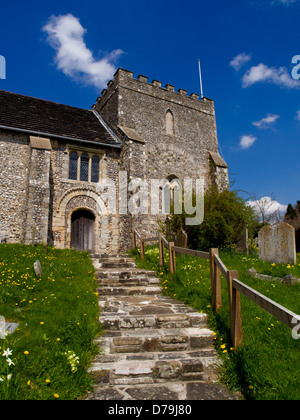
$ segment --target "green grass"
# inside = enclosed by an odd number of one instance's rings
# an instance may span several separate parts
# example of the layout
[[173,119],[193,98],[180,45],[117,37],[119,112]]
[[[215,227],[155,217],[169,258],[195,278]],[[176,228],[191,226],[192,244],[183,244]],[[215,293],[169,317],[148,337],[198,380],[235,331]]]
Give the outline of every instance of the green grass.
[[[9,357],[14,364],[9,365],[6,357],[0,356],[0,400],[32,399],[37,400],[59,399],[66,400],[78,399],[91,389],[91,379],[86,370],[97,350],[92,340],[101,332],[98,321],[99,313],[96,292],[97,285],[94,275],[94,269],[91,261],[86,253],[81,253],[71,250],[59,250],[48,248],[46,253],[42,244],[35,247],[20,245],[10,245],[0,244],[0,315],[4,316],[6,321],[19,322],[19,328],[12,334],[0,340],[0,355],[9,348],[13,353]],[[35,276],[33,265],[38,258],[41,262],[43,274],[41,279]]]
[[[156,270],[161,279],[165,294],[188,304],[197,310],[208,314],[209,326],[215,333],[215,346],[224,363],[221,373],[221,380],[233,389],[241,391],[245,398],[251,400],[300,400],[300,340],[293,339],[291,330],[245,297],[241,295],[241,301],[243,328],[243,344],[236,349],[231,348],[230,336],[228,299],[226,283],[222,276],[222,293],[223,305],[221,310],[216,314],[211,307],[211,295],[209,261],[186,255],[176,256],[177,271],[175,275],[170,274],[168,268],[168,258],[164,268],[159,270],[158,261],[158,247],[148,247],[145,258],[142,262],[136,250],[133,252],[140,266]],[[292,273],[300,278],[300,257],[297,265],[274,265],[261,261],[254,255],[249,256],[233,251],[221,251],[219,255],[229,270],[239,270],[239,279],[251,287],[294,312],[300,315],[300,284],[287,286],[276,281],[271,282],[254,279],[246,274],[247,269],[255,267],[260,274],[269,274],[279,277]]]

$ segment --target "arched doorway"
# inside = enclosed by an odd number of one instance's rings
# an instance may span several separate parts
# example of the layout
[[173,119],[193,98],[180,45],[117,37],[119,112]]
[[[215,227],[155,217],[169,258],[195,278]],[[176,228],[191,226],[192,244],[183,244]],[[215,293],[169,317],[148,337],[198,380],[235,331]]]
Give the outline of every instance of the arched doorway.
[[83,209],[79,209],[72,214],[71,219],[71,248],[74,248],[80,251],[93,251],[94,245],[94,231],[95,217],[93,213],[87,210]]

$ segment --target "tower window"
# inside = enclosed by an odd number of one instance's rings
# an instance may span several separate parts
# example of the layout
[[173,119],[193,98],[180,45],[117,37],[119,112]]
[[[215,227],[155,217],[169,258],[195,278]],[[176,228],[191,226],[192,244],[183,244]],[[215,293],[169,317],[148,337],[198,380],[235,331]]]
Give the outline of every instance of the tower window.
[[174,118],[173,114],[169,109],[166,113],[166,134],[169,135],[173,136],[175,135],[174,124]]

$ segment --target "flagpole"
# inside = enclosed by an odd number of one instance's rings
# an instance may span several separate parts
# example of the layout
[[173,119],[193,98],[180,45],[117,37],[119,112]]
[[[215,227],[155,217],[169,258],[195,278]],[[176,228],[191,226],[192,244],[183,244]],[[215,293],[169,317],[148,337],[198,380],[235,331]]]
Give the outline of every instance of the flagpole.
[[201,68],[200,59],[198,59],[199,70],[200,84],[201,96],[201,100],[202,100],[204,96],[203,93],[202,79]]

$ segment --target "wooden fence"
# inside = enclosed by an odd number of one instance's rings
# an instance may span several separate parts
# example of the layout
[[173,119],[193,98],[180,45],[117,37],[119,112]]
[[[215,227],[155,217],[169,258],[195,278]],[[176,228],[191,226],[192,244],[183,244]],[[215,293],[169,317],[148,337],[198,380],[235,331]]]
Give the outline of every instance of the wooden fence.
[[243,342],[242,321],[240,294],[242,294],[283,323],[292,329],[295,326],[293,322],[295,318],[299,320],[299,315],[292,312],[246,285],[239,280],[239,275],[238,271],[228,270],[219,256],[219,250],[212,248],[209,253],[175,246],[173,242],[168,242],[161,233],[158,237],[143,238],[136,229],[133,229],[133,248],[137,248],[137,237],[140,241],[140,251],[141,259],[144,258],[146,242],[158,242],[159,246],[159,264],[161,268],[165,263],[165,247],[169,252],[169,269],[171,273],[176,273],[176,253],[190,255],[209,260],[210,264],[211,289],[212,297],[212,306],[215,311],[219,311],[222,306],[221,279],[221,273],[227,282],[231,339],[233,347],[239,346]]

